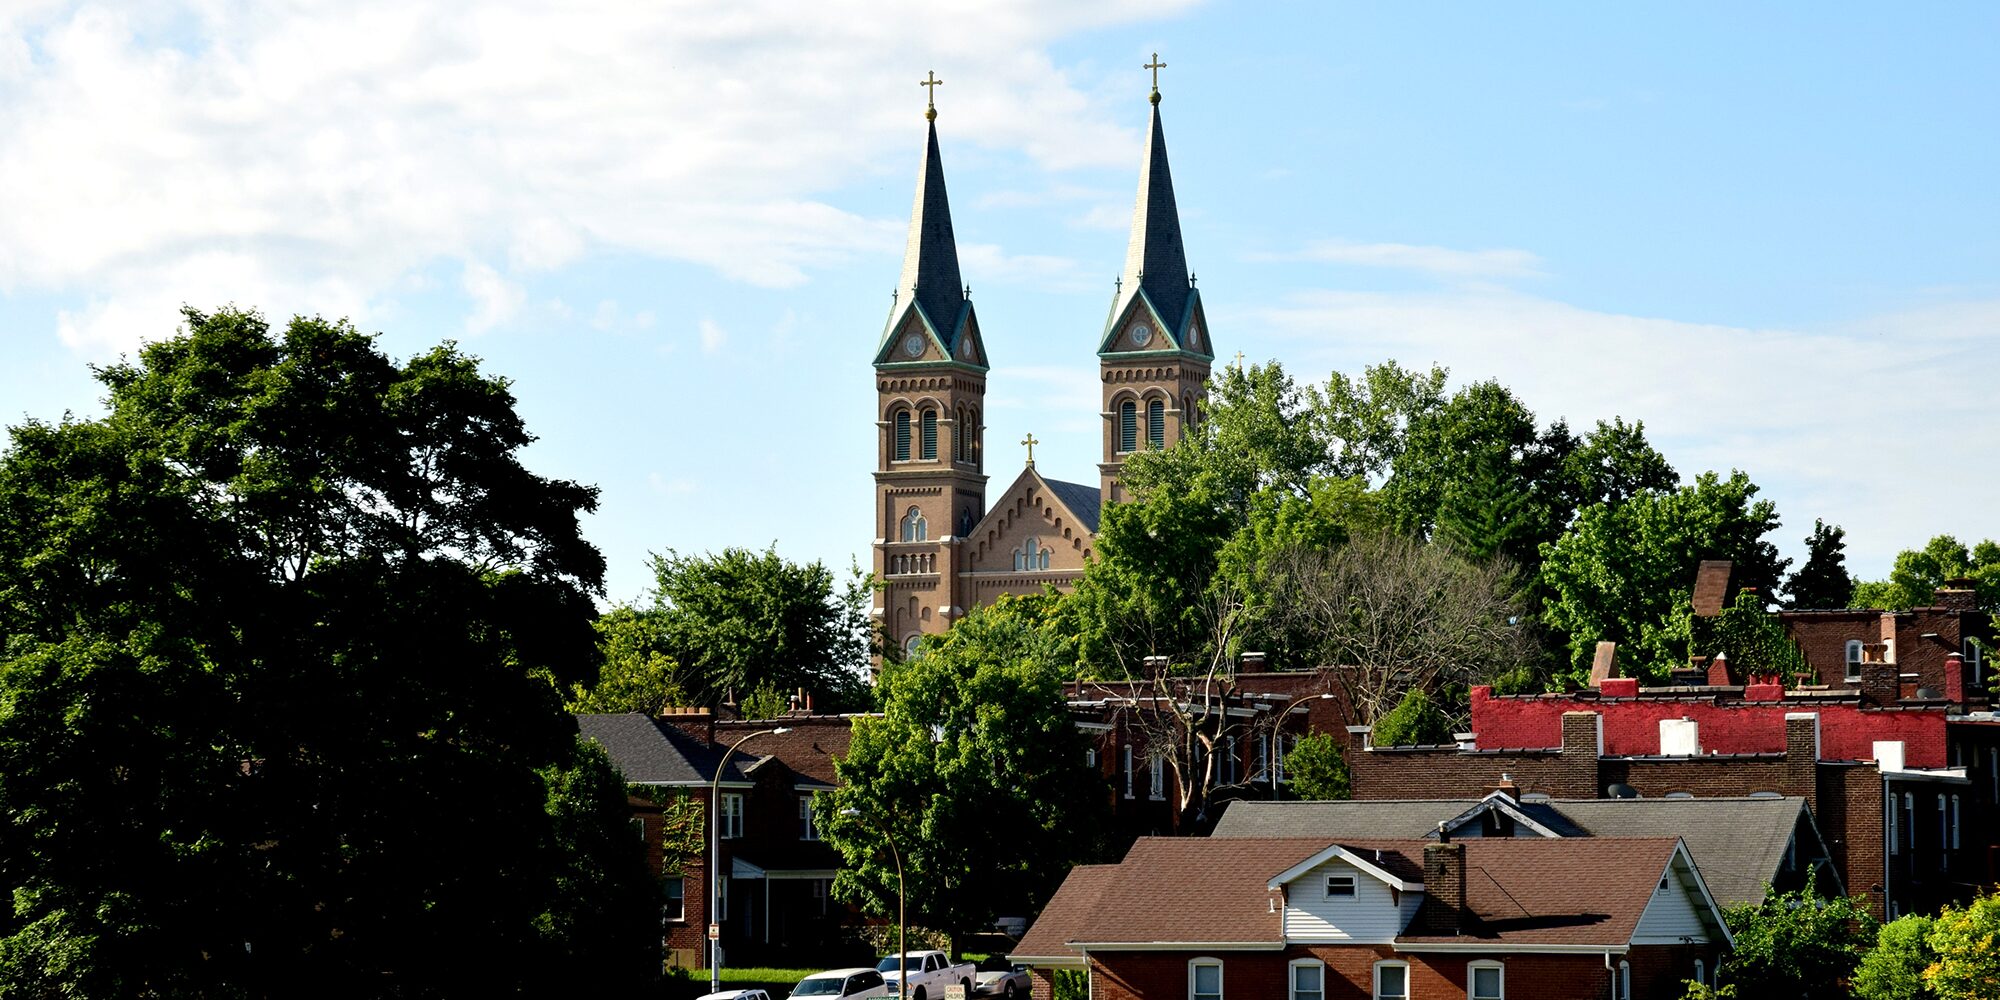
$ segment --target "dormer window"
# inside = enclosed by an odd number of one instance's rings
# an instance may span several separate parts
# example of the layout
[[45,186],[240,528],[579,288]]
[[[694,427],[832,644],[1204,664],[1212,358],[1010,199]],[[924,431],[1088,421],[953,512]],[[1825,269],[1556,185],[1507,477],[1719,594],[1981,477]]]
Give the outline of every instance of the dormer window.
[[1328,875],[1325,882],[1325,894],[1327,898],[1346,897],[1353,897],[1356,893],[1356,883],[1354,875]]

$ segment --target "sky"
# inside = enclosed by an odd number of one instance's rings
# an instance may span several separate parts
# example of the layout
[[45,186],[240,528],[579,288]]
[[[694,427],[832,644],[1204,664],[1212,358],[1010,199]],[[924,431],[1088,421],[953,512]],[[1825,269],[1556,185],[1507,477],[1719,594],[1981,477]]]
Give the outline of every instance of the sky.
[[2000,358],[2000,5],[1199,3],[1192,0],[730,3],[150,0],[0,2],[0,423],[103,412],[89,369],[174,332],[181,304],[348,317],[399,358],[451,338],[510,381],[532,431],[531,468],[602,489],[584,530],[609,558],[608,601],[640,600],[650,587],[649,553],[771,546],[790,559],[866,565],[872,533],[873,354],[890,309],[924,136],[922,78],[936,71],[940,141],[961,257],[989,353],[987,472],[1003,488],[1031,431],[1045,475],[1094,483],[1099,449],[1095,350],[1124,254],[1141,155],[1150,55],[1160,53],[1163,119],[1185,234],[1219,356],[1278,361],[1305,383],[1388,359],[1449,368],[1454,384],[1497,378],[1545,420],[1636,419],[1683,475],[1742,468],[1778,505],[1780,550],[1797,557],[1816,517],[1846,527],[1850,567],[1870,577],[1931,536],[2000,537],[1994,362]]

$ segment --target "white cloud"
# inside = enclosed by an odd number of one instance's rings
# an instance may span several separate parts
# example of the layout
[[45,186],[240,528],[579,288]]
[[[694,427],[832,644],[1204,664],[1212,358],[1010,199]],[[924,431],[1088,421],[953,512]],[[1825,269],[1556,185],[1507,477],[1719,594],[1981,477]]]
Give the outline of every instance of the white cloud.
[[1460,250],[1444,247],[1389,243],[1358,243],[1339,240],[1322,240],[1309,243],[1302,251],[1286,254],[1260,255],[1259,259],[1311,261],[1344,265],[1409,270],[1456,278],[1485,278],[1528,277],[1541,275],[1541,259],[1531,252],[1517,249]]
[[1009,255],[995,244],[962,244],[958,247],[962,273],[968,281],[977,278],[1007,285],[1030,285],[1048,291],[1073,291],[1088,286],[1082,279],[1080,263],[1068,257],[1044,255]]
[[703,318],[698,325],[699,340],[703,353],[712,356],[718,354],[725,345],[728,338],[726,331],[709,318]]
[[1615,415],[1644,420],[1648,435],[1684,474],[1741,467],[1776,500],[1785,522],[1777,541],[1793,554],[1816,515],[1847,527],[1850,558],[1862,572],[1880,574],[1895,551],[1947,530],[1977,537],[2000,534],[1987,499],[2000,493],[2000,466],[1972,458],[1984,442],[2000,439],[2000,412],[1986,405],[1973,372],[2000,349],[2000,300],[1949,303],[1819,330],[1748,328],[1599,312],[1505,289],[1469,288],[1420,293],[1310,292],[1240,319],[1276,331],[1296,346],[1285,354],[1302,372],[1354,367],[1390,356],[1408,365],[1447,364],[1457,379],[1497,378],[1548,421],[1563,416],[1578,430]]
[[1093,434],[1101,430],[1101,389],[1096,368],[1019,366],[994,368],[989,374],[988,410],[1020,415],[1008,418],[1019,424],[1023,416],[1032,415],[1035,419],[1029,429],[1042,436],[1058,434]]
[[[1138,155],[1137,127],[1047,54],[1052,42],[1087,28],[1169,15],[1193,0],[1121,0],[1080,6],[1059,0],[963,7],[908,0],[635,4],[596,0],[552,7],[527,0],[496,0],[473,7],[436,0],[312,0],[276,5],[189,0],[156,4],[129,2],[14,4],[0,14],[0,295],[23,288],[93,297],[62,325],[66,341],[92,351],[124,348],[172,323],[161,303],[238,301],[285,313],[315,304],[286,296],[318,294],[355,312],[442,261],[502,260],[517,279],[603,251],[691,261],[739,281],[779,287],[858,250],[894,252],[904,220],[859,218],[824,203],[823,193],[872,176],[888,148],[904,149],[914,171],[921,127],[917,66],[935,66],[945,79],[941,123],[954,140],[1025,152],[1043,170],[1128,163]],[[172,284],[188,259],[247,259],[241,281],[216,288]],[[489,325],[506,296],[479,301],[467,326]]]
[[508,281],[487,264],[469,260],[465,265],[462,277],[462,286],[475,305],[465,322],[467,333],[477,334],[509,321],[517,314],[526,297],[525,289],[516,284]]

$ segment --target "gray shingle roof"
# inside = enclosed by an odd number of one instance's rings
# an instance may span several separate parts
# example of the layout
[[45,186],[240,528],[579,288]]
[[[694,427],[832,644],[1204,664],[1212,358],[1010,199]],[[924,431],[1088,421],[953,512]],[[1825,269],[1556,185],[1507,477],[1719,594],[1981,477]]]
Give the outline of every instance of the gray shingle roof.
[[[695,739],[674,726],[639,713],[614,714],[577,714],[576,718],[582,735],[603,746],[627,783],[666,785],[697,785],[712,782],[716,766],[724,751]],[[722,782],[727,785],[748,783],[741,767],[757,758],[740,753],[732,756]]]
[[1101,493],[1099,487],[1044,478],[1049,488],[1092,534],[1096,533],[1099,527],[1101,511]]
[[1125,302],[1142,290],[1178,340],[1182,333],[1189,293],[1189,276],[1158,105],[1152,107],[1147,140],[1147,154],[1142,168],[1127,257],[1121,281],[1123,293],[1113,315],[1122,313]]
[[924,161],[917,184],[902,273],[899,283],[898,306],[912,300],[921,308],[948,348],[955,350],[959,314],[966,301],[959,266],[935,123],[929,124]]

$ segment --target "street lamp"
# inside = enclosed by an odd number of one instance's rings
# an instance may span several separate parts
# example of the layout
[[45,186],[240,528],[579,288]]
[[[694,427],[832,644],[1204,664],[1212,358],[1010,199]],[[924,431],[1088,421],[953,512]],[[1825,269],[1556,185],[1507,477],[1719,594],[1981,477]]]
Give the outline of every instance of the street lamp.
[[857,809],[850,807],[842,810],[842,815],[863,820],[879,832],[888,846],[895,864],[898,880],[899,907],[898,912],[898,1000],[904,1000],[907,990],[907,952],[905,939],[906,929],[906,898],[903,868],[893,838],[886,829],[864,815]]
[[[1306,695],[1294,700],[1286,705],[1275,717],[1273,723],[1273,742],[1277,747],[1278,752],[1282,757],[1282,728],[1284,721],[1292,710],[1305,702],[1313,700],[1332,700],[1336,696],[1331,693],[1321,693],[1314,695]],[[1278,781],[1274,772],[1270,787],[1272,801],[1278,799]],[[1266,762],[1267,768],[1270,762]]]
[[720,938],[721,886],[719,866],[719,844],[721,837],[720,779],[726,768],[730,758],[743,743],[758,736],[786,733],[790,730],[784,726],[748,733],[734,742],[725,752],[716,766],[712,783],[710,804],[712,832],[710,868],[711,894],[709,913],[709,943],[711,978],[711,993],[720,992],[720,973],[721,957]]

